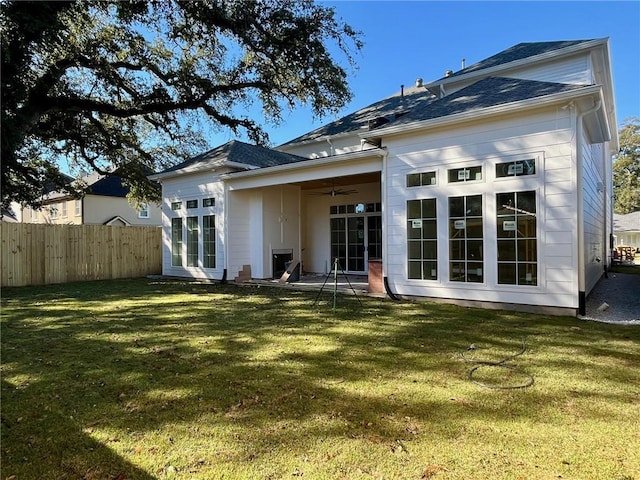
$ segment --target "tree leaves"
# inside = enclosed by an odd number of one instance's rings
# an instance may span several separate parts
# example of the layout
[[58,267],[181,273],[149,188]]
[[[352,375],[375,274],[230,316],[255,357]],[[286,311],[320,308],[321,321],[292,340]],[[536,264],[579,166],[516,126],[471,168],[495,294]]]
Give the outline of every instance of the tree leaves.
[[[37,206],[43,196],[43,184],[81,194],[52,173],[57,163],[64,159],[73,173],[124,171],[134,197],[146,200],[159,199],[159,190],[145,178],[147,173],[193,156],[204,147],[206,134],[223,127],[261,144],[269,142],[261,122],[279,123],[284,109],[308,103],[316,116],[336,111],[350,100],[346,70],[334,59],[335,51],[343,55],[347,65],[354,66],[351,48],[358,51],[362,46],[357,32],[337,19],[332,8],[315,5],[312,1],[275,0],[263,3],[256,0],[137,2],[38,2],[37,9],[29,2],[2,2],[2,205],[17,201]],[[265,118],[250,118],[245,112],[255,101],[260,104]]]
[[614,212],[621,214],[625,214],[640,210],[640,118],[630,118],[625,122],[625,126],[619,132],[620,152],[616,157],[613,165],[614,205]]

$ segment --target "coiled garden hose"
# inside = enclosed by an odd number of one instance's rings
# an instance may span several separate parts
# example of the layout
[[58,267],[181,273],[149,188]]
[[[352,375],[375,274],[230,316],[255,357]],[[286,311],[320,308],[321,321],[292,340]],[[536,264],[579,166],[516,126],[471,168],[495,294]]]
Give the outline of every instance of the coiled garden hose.
[[[466,351],[461,354],[462,358],[467,362],[477,364],[469,370],[468,375],[469,380],[483,387],[493,389],[518,389],[530,387],[534,384],[534,377],[530,374],[524,371],[516,365],[509,365],[508,362],[525,353],[526,349],[526,337],[522,337],[522,346],[520,351],[512,355],[506,357],[499,361],[487,361],[468,358],[465,354],[470,351],[476,350],[476,345],[472,344]],[[474,378],[474,373],[478,370],[486,367],[491,367],[502,368],[518,372],[525,376],[527,380],[521,384],[511,385],[505,385],[488,383],[479,381]]]

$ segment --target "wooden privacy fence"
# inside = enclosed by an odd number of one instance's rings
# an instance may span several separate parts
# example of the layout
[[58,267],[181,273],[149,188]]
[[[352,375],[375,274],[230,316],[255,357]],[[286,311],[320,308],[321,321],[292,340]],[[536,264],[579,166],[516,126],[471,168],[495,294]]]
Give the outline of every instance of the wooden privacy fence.
[[1,249],[0,255],[1,265],[0,286],[14,286],[35,285],[118,278],[132,278],[161,273],[162,253],[162,241],[161,228],[143,226],[121,227],[98,225],[67,225],[0,223]]

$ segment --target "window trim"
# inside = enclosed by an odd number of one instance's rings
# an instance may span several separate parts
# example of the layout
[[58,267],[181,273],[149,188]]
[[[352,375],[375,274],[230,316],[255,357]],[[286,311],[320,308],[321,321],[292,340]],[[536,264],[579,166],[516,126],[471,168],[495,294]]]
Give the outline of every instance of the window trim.
[[[442,271],[439,258],[439,225],[438,210],[439,206],[438,197],[429,197],[425,198],[406,198],[405,203],[406,213],[405,217],[407,230],[406,237],[406,280],[410,282],[416,281],[419,282],[440,282]],[[435,222],[435,237],[424,237],[424,220],[431,222]],[[420,218],[410,218],[409,207],[409,202],[420,202]],[[423,204],[424,201],[433,201],[434,217],[424,217]],[[415,278],[410,276],[410,264],[413,262],[420,262],[421,278]],[[429,242],[434,244],[435,258],[425,258],[424,253],[425,242]],[[410,257],[410,243],[419,243],[421,254],[419,259]],[[425,278],[424,271],[425,263],[435,263],[435,274],[429,278]],[[420,228],[420,238],[411,238],[409,232],[409,228]]]
[[[210,214],[208,215],[202,215],[202,267],[208,269],[215,269],[217,265],[217,239],[216,216],[215,214]],[[210,217],[210,224],[208,228],[205,227],[205,219]],[[212,246],[212,254],[207,255],[207,247],[208,245]],[[207,259],[213,258],[213,265],[207,265]]]
[[[183,252],[184,248],[183,233],[184,226],[183,217],[179,216],[171,217],[171,267],[183,267]],[[180,225],[179,229],[175,228],[176,221],[179,221]],[[179,248],[179,252],[175,251],[176,247]],[[174,237],[174,233],[178,233],[178,235]]]
[[[512,189],[505,191],[497,191],[493,193],[494,197],[495,205],[493,214],[496,225],[495,240],[495,285],[501,288],[508,288],[517,291],[522,291],[522,289],[540,289],[542,284],[542,272],[540,267],[541,249],[540,237],[541,233],[540,208],[541,194],[538,188],[523,188],[519,189]],[[535,211],[536,223],[534,233],[536,237],[519,237],[516,229],[516,236],[512,237],[515,244],[515,253],[516,257],[513,261],[499,260],[500,255],[499,250],[499,242],[512,239],[499,236],[498,233],[500,219],[509,215],[498,215],[498,203],[497,199],[499,195],[510,194],[522,194],[524,193],[533,193],[535,196]],[[531,261],[518,261],[518,240],[535,240],[535,245],[536,257],[535,262]],[[518,269],[520,265],[529,265],[531,264],[535,265],[536,271],[536,284],[519,283]],[[500,283],[499,275],[499,266],[502,264],[513,264],[516,268],[516,283]],[[517,225],[519,215],[527,215],[514,211],[513,216]]]
[[140,204],[140,208],[138,210],[138,218],[145,219],[146,219],[150,218],[149,205],[147,202],[144,202]]
[[[405,184],[406,188],[410,189],[422,187],[432,187],[438,185],[438,169],[434,169],[434,170],[410,172],[405,175]],[[409,185],[409,176],[419,175],[419,180],[418,184],[414,185]],[[429,177],[433,181],[430,183],[423,183],[423,177],[429,174],[433,174],[433,176]]]
[[[447,175],[447,184],[452,184],[475,183],[479,183],[485,181],[486,175],[485,166],[487,165],[487,161],[479,161],[481,162],[472,164],[474,165],[449,168],[446,169]],[[476,167],[480,169],[481,178],[477,179],[477,172],[476,174],[476,178],[470,178],[460,179],[460,172],[468,172],[470,177],[471,173],[471,169],[476,169]],[[458,180],[452,181],[450,177],[452,171],[457,171]]]

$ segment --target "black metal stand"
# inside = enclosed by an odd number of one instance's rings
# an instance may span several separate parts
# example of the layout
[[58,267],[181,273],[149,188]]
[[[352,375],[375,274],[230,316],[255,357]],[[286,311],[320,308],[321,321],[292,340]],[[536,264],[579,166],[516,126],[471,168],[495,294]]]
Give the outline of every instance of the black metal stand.
[[337,282],[338,268],[346,280],[354,295],[357,299],[361,307],[362,307],[361,301],[351,283],[347,275],[344,270],[340,267],[340,263],[337,257],[334,260],[334,265],[333,272],[329,272],[326,277],[322,286],[314,302],[314,306],[316,305],[329,278],[333,274],[334,279],[333,302],[333,311],[335,311],[337,303]]

